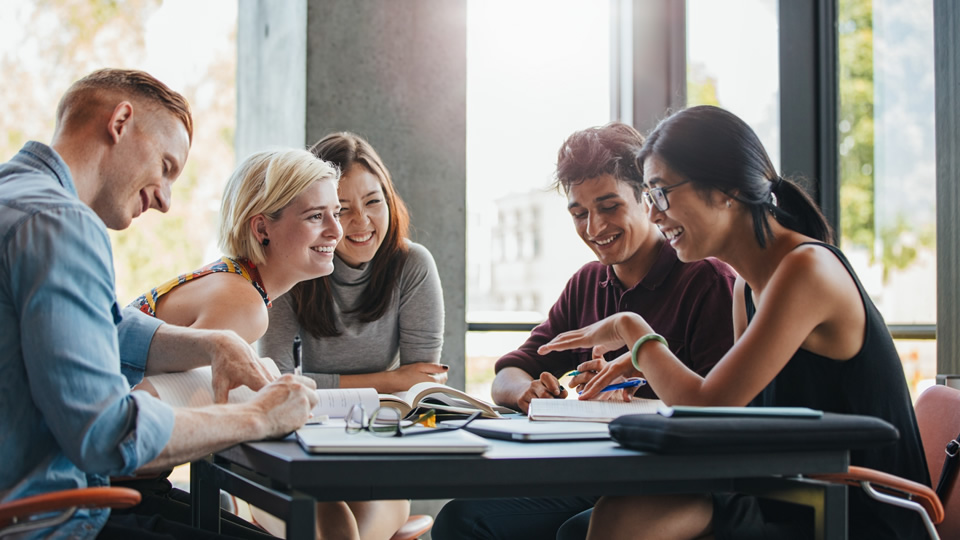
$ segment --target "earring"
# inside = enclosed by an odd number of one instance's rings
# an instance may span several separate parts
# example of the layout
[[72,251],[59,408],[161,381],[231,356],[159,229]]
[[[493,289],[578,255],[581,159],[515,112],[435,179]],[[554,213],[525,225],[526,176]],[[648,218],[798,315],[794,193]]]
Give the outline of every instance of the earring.
[[727,200],[726,203],[726,207],[729,208],[733,205],[732,204],[730,200]]
[[267,247],[268,246],[270,242],[269,238],[264,238],[261,243],[263,247]]

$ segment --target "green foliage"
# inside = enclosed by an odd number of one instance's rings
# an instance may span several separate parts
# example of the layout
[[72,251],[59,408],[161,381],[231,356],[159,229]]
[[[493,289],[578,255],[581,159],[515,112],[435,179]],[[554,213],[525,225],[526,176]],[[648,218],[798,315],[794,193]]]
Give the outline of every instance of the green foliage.
[[880,232],[882,249],[881,255],[883,263],[883,280],[887,279],[892,269],[905,269],[915,260],[921,247],[929,248],[935,245],[935,226],[931,224],[919,230],[902,215],[898,215],[895,223],[891,226],[883,227]]
[[838,120],[840,150],[839,154],[841,215],[840,220],[842,241],[844,245],[852,244],[868,249],[872,254],[876,235],[874,224],[874,187],[873,168],[874,164],[873,85],[873,41],[871,0],[841,0],[838,4],[839,91],[840,97]]
[[930,249],[935,247],[935,229],[931,224],[920,229],[901,214],[896,215],[894,224],[882,223],[879,231],[875,211],[876,204],[874,174],[874,115],[873,6],[871,0],[841,0],[838,4],[839,89],[840,95],[838,122],[840,151],[839,162],[840,175],[841,237],[844,246],[855,246],[863,248],[870,254],[871,262],[881,264],[885,282],[893,269],[905,269],[914,262],[921,248]]
[[697,66],[687,64],[687,106],[704,105],[720,106],[717,96],[717,82],[715,78],[707,75]]

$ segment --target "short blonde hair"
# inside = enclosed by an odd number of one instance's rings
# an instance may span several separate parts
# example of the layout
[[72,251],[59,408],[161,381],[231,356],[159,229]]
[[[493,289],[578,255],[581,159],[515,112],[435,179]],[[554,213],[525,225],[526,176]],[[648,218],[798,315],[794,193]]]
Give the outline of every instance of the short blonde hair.
[[219,231],[219,247],[225,255],[236,258],[245,258],[257,265],[266,261],[263,247],[257,240],[250,225],[251,218],[261,214],[271,221],[278,220],[284,209],[297,197],[317,181],[332,181],[336,189],[341,172],[335,167],[317,158],[306,150],[289,149],[264,151],[253,154],[244,160],[233,173],[227,183],[221,203]]

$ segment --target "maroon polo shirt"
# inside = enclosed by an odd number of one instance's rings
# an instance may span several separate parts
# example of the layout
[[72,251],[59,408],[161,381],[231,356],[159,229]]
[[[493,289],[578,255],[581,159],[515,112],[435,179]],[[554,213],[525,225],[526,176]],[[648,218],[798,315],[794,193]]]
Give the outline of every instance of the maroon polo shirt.
[[[655,331],[665,337],[672,352],[691,369],[704,376],[731,347],[733,342],[732,309],[732,291],[736,274],[727,264],[712,258],[689,263],[680,262],[673,247],[664,242],[656,261],[647,274],[636,286],[625,290],[611,267],[597,262],[587,263],[569,280],[560,297],[550,310],[547,320],[533,329],[528,339],[520,348],[501,357],[495,365],[496,373],[507,367],[518,367],[537,379],[544,370],[559,377],[591,358],[590,350],[560,351],[541,356],[536,350],[560,333],[589,325],[617,312],[630,311],[641,315]],[[653,390],[644,386],[636,395],[642,397],[655,397]],[[608,361],[626,352],[626,348],[605,355]]]

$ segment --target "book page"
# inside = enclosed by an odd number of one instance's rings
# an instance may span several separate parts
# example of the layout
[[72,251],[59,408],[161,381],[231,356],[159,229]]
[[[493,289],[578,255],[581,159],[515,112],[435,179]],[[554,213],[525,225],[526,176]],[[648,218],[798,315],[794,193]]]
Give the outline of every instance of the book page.
[[[155,389],[160,399],[174,407],[201,407],[214,404],[211,368],[206,366],[182,372],[156,375],[145,378]],[[245,386],[232,390],[227,400],[232,403],[238,403],[251,399],[253,392]]]
[[315,416],[326,415],[332,418],[344,418],[354,404],[359,404],[363,406],[368,416],[380,406],[379,396],[375,388],[338,388],[334,389],[320,389],[316,391],[319,401],[311,413]]
[[401,396],[405,394],[405,392],[399,392],[400,395],[392,394],[378,394],[381,406],[390,406],[399,410],[402,416],[407,417],[413,409],[407,401]]
[[476,410],[482,410],[484,417],[493,418],[501,417],[498,410],[509,410],[496,406],[474,397],[459,390],[443,384],[431,382],[421,382],[411,387],[408,391],[395,394],[409,404],[414,409],[418,407],[429,408],[435,406],[428,402],[424,404],[424,400],[434,400],[444,405],[435,408],[463,414],[468,414]]
[[[212,370],[210,366],[205,366],[186,371],[154,375],[145,378],[153,387],[160,399],[174,407],[201,407],[215,404],[212,386]],[[241,403],[251,400],[256,393],[246,386],[241,386],[231,390],[228,396],[228,403]],[[274,377],[280,377],[279,370],[271,358],[259,358],[266,370]]]
[[595,421],[602,422],[609,422],[619,416],[630,414],[655,414],[662,403],[660,400],[642,399],[637,398],[629,402],[615,401],[587,401],[560,399],[535,399],[531,400],[528,417],[532,420]]

